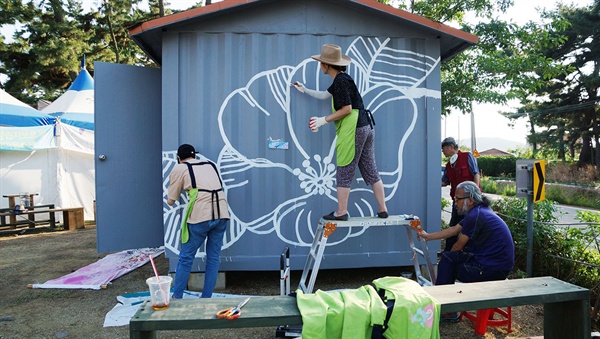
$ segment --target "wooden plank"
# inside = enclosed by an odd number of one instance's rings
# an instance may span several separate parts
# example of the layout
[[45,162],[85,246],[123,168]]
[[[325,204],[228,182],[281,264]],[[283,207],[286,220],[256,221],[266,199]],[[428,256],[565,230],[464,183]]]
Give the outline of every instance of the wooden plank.
[[64,228],[71,231],[76,229],[80,229],[84,228],[84,210],[82,206],[78,208],[70,208],[58,209],[63,211],[63,216]]
[[576,300],[589,300],[589,290],[572,284],[567,283],[552,277],[534,277],[536,278],[519,279],[461,284],[430,286],[422,287],[426,291],[440,302],[442,313],[501,307],[552,303]]
[[150,302],[144,303],[130,321],[130,331],[174,330],[183,329],[208,329],[231,328],[256,327],[287,325],[302,325],[302,319],[296,304],[296,298],[288,296],[261,296],[251,298],[249,302],[243,307],[241,316],[236,320],[216,319],[216,313],[225,308],[235,306],[245,298],[216,298],[172,300],[167,310],[157,311],[153,310]]

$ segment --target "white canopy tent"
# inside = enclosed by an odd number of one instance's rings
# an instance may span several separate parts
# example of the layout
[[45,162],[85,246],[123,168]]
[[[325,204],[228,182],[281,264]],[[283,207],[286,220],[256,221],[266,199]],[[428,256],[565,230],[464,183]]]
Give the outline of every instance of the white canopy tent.
[[[22,103],[20,103],[48,120],[49,124],[40,126],[29,125],[21,121],[30,119],[28,114],[21,117],[17,114],[11,120],[15,125],[11,127],[0,127],[0,141],[11,139],[15,145],[11,148],[1,146],[9,142],[0,143],[0,175],[1,181],[0,194],[16,194],[26,192],[39,194],[34,203],[54,204],[61,207],[84,207],[85,220],[94,219],[95,184],[94,159],[94,138],[93,125],[94,102],[93,79],[84,68],[67,91],[55,101],[40,112]],[[41,142],[41,147],[30,147],[31,141],[26,145],[21,141],[37,134],[43,135],[49,140]],[[0,205],[5,208],[8,204],[5,198]],[[48,128],[43,132],[35,129]],[[2,92],[2,102],[6,98]],[[11,102],[17,99],[11,97]],[[2,122],[9,120],[3,118]]]

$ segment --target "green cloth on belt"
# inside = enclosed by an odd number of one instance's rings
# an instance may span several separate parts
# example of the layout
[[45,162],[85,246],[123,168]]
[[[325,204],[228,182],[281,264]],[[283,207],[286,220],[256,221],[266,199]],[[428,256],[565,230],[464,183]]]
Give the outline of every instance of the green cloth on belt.
[[378,290],[385,289],[385,298],[395,300],[394,310],[388,323],[389,327],[384,333],[385,338],[423,338],[440,339],[439,331],[440,305],[438,301],[430,295],[416,282],[412,280],[399,277],[385,277],[374,280],[373,283]]
[[198,188],[192,188],[187,192],[188,194],[189,200],[184,217],[183,216],[181,227],[181,240],[182,244],[187,242],[189,239],[189,233],[187,225],[187,221],[193,209],[196,199],[198,192]]
[[[339,120],[333,121],[336,128],[336,146],[337,166],[345,166],[351,163],[355,156],[355,137],[359,113],[359,109],[353,109],[350,114]],[[335,110],[333,107],[333,99],[332,101],[332,109],[335,114]]]
[[[304,294],[301,290],[297,290],[297,304],[303,320],[302,337],[314,339],[347,338],[371,338],[373,325],[383,325],[386,317],[387,307],[373,286],[367,285],[357,289],[329,292],[317,291],[313,294]],[[423,290],[421,286],[411,280],[399,277],[387,277],[378,279],[373,282],[378,289],[385,289],[386,298],[396,300],[389,322],[387,330],[383,334],[385,338],[423,338],[440,339],[439,328],[440,305],[436,300]]]
[[349,290],[326,292],[319,290],[312,294],[304,294],[301,290],[297,290],[297,304],[303,318],[302,337],[314,339],[349,338],[364,338],[371,337],[372,324],[382,324],[385,317],[386,308],[375,290],[372,286],[367,285],[354,290]]

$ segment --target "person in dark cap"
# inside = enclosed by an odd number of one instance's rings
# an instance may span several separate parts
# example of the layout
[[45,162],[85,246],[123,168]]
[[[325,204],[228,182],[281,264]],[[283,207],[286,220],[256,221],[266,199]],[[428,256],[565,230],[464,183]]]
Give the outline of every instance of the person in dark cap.
[[[459,214],[456,207],[455,195],[457,186],[464,181],[470,181],[475,182],[479,187],[480,183],[480,175],[478,165],[474,156],[469,152],[463,152],[458,149],[458,145],[453,137],[447,137],[441,143],[443,155],[449,158],[441,182],[442,188],[451,184],[450,194],[452,201],[452,211],[449,226],[452,227],[456,225],[462,220],[464,216]],[[445,251],[450,251],[452,247],[457,240],[457,236],[453,236],[446,239]]]
[[323,44],[320,55],[312,55],[313,59],[320,62],[320,68],[323,73],[334,79],[331,85],[326,91],[317,91],[308,89],[301,83],[295,82],[291,85],[301,92],[318,99],[332,99],[332,113],[326,116],[309,118],[309,127],[316,132],[318,128],[332,121],[336,128],[336,178],[338,206],[336,210],[324,216],[322,219],[348,221],[348,204],[352,180],[358,167],[366,184],[371,186],[378,205],[378,218],[385,218],[389,216],[386,205],[384,187],[376,165],[374,147],[374,140],[375,136],[373,126],[374,122],[370,111],[365,109],[362,98],[352,77],[345,72],[347,67],[352,61],[350,57],[343,54],[340,46],[329,44]]
[[182,298],[184,290],[187,286],[193,262],[197,251],[206,239],[206,262],[204,284],[202,292],[202,298],[211,298],[217,279],[224,234],[229,224],[229,215],[227,202],[220,177],[215,164],[209,161],[202,161],[196,160],[196,152],[193,146],[188,144],[183,144],[178,149],[177,154],[178,162],[169,175],[168,197],[167,204],[171,207],[180,197],[182,190],[187,192],[189,199],[186,211],[181,224],[181,246],[173,290],[173,298],[178,299]]

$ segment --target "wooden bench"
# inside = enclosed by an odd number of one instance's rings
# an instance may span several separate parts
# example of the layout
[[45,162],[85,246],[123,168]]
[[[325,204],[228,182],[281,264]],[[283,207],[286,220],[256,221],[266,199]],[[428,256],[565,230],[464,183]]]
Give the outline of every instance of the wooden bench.
[[[64,228],[68,230],[72,230],[84,228],[84,211],[83,207],[67,208],[54,208],[54,204],[47,205],[39,205],[33,206],[19,214],[15,214],[13,209],[0,208],[0,228],[16,229],[20,226],[27,226],[33,229],[36,225],[49,224],[52,228],[56,227],[56,222],[55,213],[59,212],[63,212],[63,218]],[[36,219],[36,214],[48,214],[48,218],[40,219]],[[5,219],[9,217],[9,222]],[[10,219],[16,219],[14,221]]]
[[[442,313],[463,311],[501,307],[540,304],[544,304],[544,339],[581,338],[591,338],[590,301],[589,290],[551,277],[539,277],[501,281],[424,287],[425,290],[440,302]],[[171,301],[168,310],[154,311],[149,301],[144,303],[130,321],[130,338],[155,338],[158,330],[218,329],[229,328],[259,327],[289,325],[302,325],[302,319],[294,297],[284,296],[263,296],[252,298],[244,307],[241,317],[232,321],[215,318],[215,314],[222,309],[236,305],[245,298],[184,299]]]

